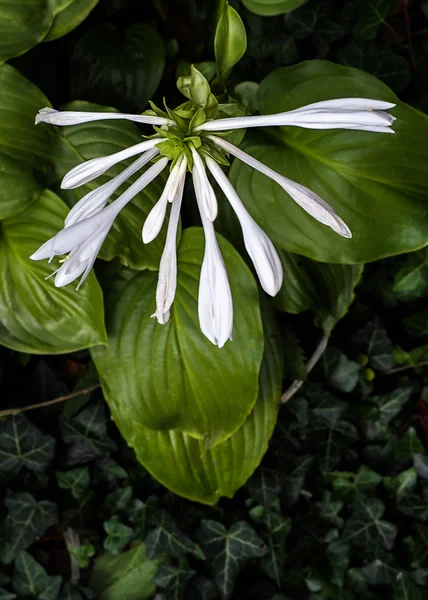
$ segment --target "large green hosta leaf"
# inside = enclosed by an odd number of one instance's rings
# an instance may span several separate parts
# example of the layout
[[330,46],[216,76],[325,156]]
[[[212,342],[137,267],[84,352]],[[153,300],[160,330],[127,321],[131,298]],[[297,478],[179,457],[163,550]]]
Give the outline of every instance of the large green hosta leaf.
[[8,217],[24,209],[40,195],[46,186],[56,178],[54,171],[53,158],[57,137],[54,130],[49,130],[45,128],[35,127],[35,116],[40,108],[50,104],[45,96],[17,71],[4,63],[0,68],[0,87],[2,91],[0,95],[0,219]]
[[81,23],[82,23],[96,5],[99,0],[52,0],[55,2],[59,3],[56,12],[54,20],[44,41],[51,41],[56,39],[65,35],[77,27]]
[[198,286],[204,243],[202,229],[195,228],[184,231],[178,254],[178,287],[169,322],[161,326],[150,316],[154,313],[157,275],[153,273],[125,272],[114,285],[108,305],[109,325],[109,348],[94,349],[93,357],[102,382],[107,401],[123,435],[132,446],[138,445],[139,431],[145,427],[155,430],[176,430],[177,435],[186,432],[207,447],[217,444],[232,435],[243,423],[256,402],[258,374],[263,352],[263,337],[256,284],[251,274],[233,247],[223,239],[219,241],[230,279],[234,304],[234,321],[233,340],[220,349],[213,345],[200,331],[197,306]]
[[105,343],[103,300],[102,293],[93,273],[78,292],[73,285],[59,289],[55,287],[52,279],[44,279],[60,265],[50,264],[46,261],[34,262],[28,258],[39,246],[54,235],[62,227],[67,211],[63,201],[50,191],[46,191],[38,200],[20,214],[2,221],[0,232],[0,343],[5,346],[23,352],[49,354],[65,353],[99,344]]
[[352,229],[352,240],[344,239],[316,221],[295,204],[281,188],[262,175],[235,160],[231,170],[231,177],[248,209],[277,245],[288,251],[305,255],[316,260],[335,263],[358,263],[417,249],[428,242],[428,117],[398,100],[388,88],[373,76],[358,70],[323,61],[309,61],[293,67],[276,70],[263,81],[259,90],[259,106],[262,113],[282,112],[321,100],[344,97],[366,97],[397,102],[397,107],[390,111],[398,118],[394,124],[395,135],[366,132],[337,130],[313,131],[296,127],[280,128],[266,128],[262,133],[247,135],[244,149],[279,172],[313,189],[331,205]]
[[363,268],[361,265],[349,265],[325,263],[314,261],[305,257],[279,250],[279,254],[284,270],[284,275],[285,282],[275,300],[277,306],[288,312],[296,314],[312,309],[316,315],[315,323],[322,328],[327,335],[331,333],[334,326],[346,313],[354,298],[354,289],[361,277]]
[[[281,391],[283,364],[280,340],[275,324],[269,312],[264,310],[265,351],[259,374],[258,396],[255,406],[243,425],[228,439],[208,449],[203,441],[174,430],[157,431],[147,428],[136,418],[134,405],[123,400],[122,404],[112,401],[111,396],[109,403],[116,423],[122,434],[135,450],[138,458],[149,472],[164,485],[176,493],[192,500],[208,504],[215,504],[221,496],[231,497],[247,480],[258,466],[265,452],[276,422],[277,412]],[[106,368],[114,366],[114,362],[104,362],[101,353],[95,348],[93,353],[98,367]],[[205,371],[207,387],[213,388],[217,382],[214,370]],[[235,385],[243,386],[245,377],[240,369],[234,371]],[[205,408],[209,410],[208,402],[213,398],[204,393]],[[139,274],[138,279],[150,277],[151,273]],[[251,395],[258,385],[252,384]],[[220,393],[215,401],[220,402],[222,398]],[[250,323],[250,327],[255,327],[258,323]],[[152,402],[156,403],[156,398],[152,397]]]
[[22,54],[41,41],[48,32],[54,18],[53,13],[52,0],[27,0],[23,3],[16,0],[0,0],[0,62]]
[[[119,257],[124,265],[137,269],[158,269],[165,240],[165,226],[155,241],[148,245],[144,245],[141,238],[141,230],[147,215],[160,196],[165,182],[165,174],[161,174],[158,178],[132,200],[119,214],[99,254],[100,258],[107,260]],[[134,123],[126,121],[106,120],[61,128],[68,151],[57,156],[57,167],[63,176],[66,171],[86,160],[114,153],[143,141],[140,131]],[[107,174],[79,188],[61,191],[61,194],[71,206],[84,195],[117,175],[136,159],[134,157],[112,167]],[[73,102],[64,107],[66,110],[87,111],[113,111],[114,109],[85,102]],[[141,175],[141,171],[130,178],[112,198],[116,197]]]

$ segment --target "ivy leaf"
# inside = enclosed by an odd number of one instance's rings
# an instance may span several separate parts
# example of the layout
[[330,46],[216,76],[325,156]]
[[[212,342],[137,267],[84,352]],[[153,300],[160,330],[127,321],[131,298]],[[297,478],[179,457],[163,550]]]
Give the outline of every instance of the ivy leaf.
[[17,557],[14,563],[13,588],[16,593],[24,597],[30,596],[39,600],[56,600],[61,584],[61,577],[57,576],[53,577],[48,575],[40,564],[33,559],[27,552],[21,552]]
[[154,512],[152,516],[152,522],[156,527],[150,531],[145,540],[148,558],[152,559],[159,555],[164,553],[169,554],[174,557],[179,557],[187,553],[191,553],[197,557],[203,559],[204,555],[200,548],[185,535],[181,531],[166,510],[162,509]]
[[420,439],[416,431],[413,427],[409,427],[404,435],[393,444],[392,452],[394,457],[398,458],[411,459],[414,454],[425,453],[425,448]]
[[27,493],[19,493],[8,497],[4,501],[9,512],[9,516],[6,522],[6,527],[7,543],[0,548],[1,560],[8,565],[17,555],[21,551],[26,549],[37,539],[44,534],[49,527],[58,523],[56,504],[46,501],[37,502],[31,494]]
[[314,417],[310,422],[307,433],[312,434],[313,443],[319,456],[320,465],[321,469],[324,474],[330,472],[340,459],[345,449],[358,438],[356,428],[350,423],[342,419],[348,407],[347,403],[339,400],[328,394],[324,394],[317,406],[311,410]]
[[350,543],[354,546],[363,548],[374,553],[379,546],[391,551],[397,533],[397,528],[391,523],[380,519],[385,511],[385,506],[381,501],[375,498],[370,498],[358,497],[355,501],[352,515],[345,525],[341,539],[342,543]]
[[377,486],[382,480],[382,476],[364,465],[359,468],[358,473],[346,472],[332,472],[330,475],[334,492],[340,496],[348,500],[354,498],[356,494],[361,496],[366,495],[375,495],[375,490]]
[[384,487],[399,500],[411,494],[415,488],[417,483],[417,473],[415,468],[413,467],[404,471],[393,477],[389,476],[384,478]]
[[187,581],[195,575],[195,571],[189,568],[187,560],[182,557],[178,560],[178,565],[174,565],[165,563],[160,564],[159,568],[154,578],[154,583],[161,588],[166,591],[168,595],[168,599],[175,600],[182,600]]
[[112,451],[116,449],[116,445],[107,434],[105,408],[102,401],[97,401],[87,406],[76,416],[61,419],[60,425],[64,442],[70,445],[67,457],[67,464],[70,466],[81,463],[87,462],[97,457]]
[[215,582],[223,599],[230,598],[234,588],[234,583],[238,573],[248,559],[262,556],[266,553],[266,548],[262,540],[247,522],[241,521],[234,523],[228,531],[223,524],[212,520],[202,520],[198,537],[205,552],[210,560]]
[[281,489],[279,478],[275,472],[262,467],[256,473],[246,484],[246,488],[253,499],[265,508],[269,508],[278,495]]
[[360,3],[357,21],[353,32],[355,37],[366,40],[374,39],[387,18],[397,9],[400,0],[362,0]]
[[130,541],[134,537],[134,533],[132,529],[121,523],[118,516],[113,516],[112,518],[104,522],[104,528],[108,536],[104,541],[104,548],[112,554],[115,555],[119,555],[124,548]]
[[372,41],[363,41],[354,39],[346,47],[338,49],[337,56],[337,60],[344,65],[358,68],[374,75],[380,79],[386,84],[392,88],[395,92],[399,92],[407,86],[411,78],[411,73],[408,61],[399,54],[390,48],[381,46]]
[[290,473],[287,473],[283,486],[283,495],[287,506],[290,507],[296,503],[300,495],[307,474],[314,461],[314,456],[299,456],[293,464],[293,468]]
[[266,525],[267,531],[267,535],[266,539],[268,548],[268,552],[262,557],[260,565],[266,574],[273,579],[278,587],[280,587],[284,573],[285,553],[285,541],[291,529],[292,519],[285,517],[276,510],[268,509],[263,513],[262,522]]
[[396,274],[394,280],[393,291],[400,300],[407,301],[413,300],[425,296],[428,292],[428,250],[424,249],[417,252],[411,253],[405,256],[404,263],[401,268]]
[[89,488],[90,479],[89,474],[89,467],[82,467],[63,472],[57,472],[56,476],[60,489],[70,489],[74,498],[79,499],[82,493]]
[[375,370],[382,372],[389,371],[394,366],[394,361],[392,356],[393,348],[392,344],[385,329],[381,323],[379,317],[368,323],[353,337],[353,341],[357,349],[368,356],[370,366]]
[[41,433],[25,416],[21,414],[4,419],[0,423],[0,474],[15,475],[24,467],[30,470],[40,472],[44,471],[50,463],[53,456],[55,445],[55,441],[53,437]]
[[333,570],[332,583],[342,589],[346,574],[349,567],[349,554],[350,550],[349,545],[345,544],[335,539],[334,541],[330,542],[327,548],[327,555]]
[[86,600],[86,599],[77,587],[73,585],[68,581],[64,586],[59,596],[58,595],[58,600]]
[[397,507],[400,512],[413,518],[419,521],[426,522],[428,519],[428,506],[427,497],[422,498],[416,494],[412,494],[405,497],[398,502]]
[[0,588],[0,600],[13,600],[18,597],[14,594],[2,588]]
[[360,364],[347,358],[347,356],[336,348],[327,348],[322,357],[320,362],[320,366],[323,370],[325,378],[330,385],[336,389],[343,392],[351,392],[357,385],[361,368]]
[[370,440],[380,440],[388,438],[388,425],[399,413],[403,407],[408,401],[413,390],[410,386],[406,388],[399,388],[387,394],[379,396],[371,396],[370,400],[375,406],[369,410],[365,418],[365,422],[363,427],[366,437]]
[[421,310],[413,313],[409,316],[402,319],[403,324],[404,326],[410,334],[416,337],[420,337],[428,335],[428,310]]
[[406,573],[399,573],[397,576],[396,581],[393,587],[393,594],[394,592],[393,600],[422,600],[423,596],[421,592],[417,587],[413,581],[410,575]]
[[123,513],[128,511],[131,501],[133,497],[133,491],[132,486],[126,486],[122,487],[118,487],[109,494],[105,499],[104,505],[108,511],[112,514],[119,512]]

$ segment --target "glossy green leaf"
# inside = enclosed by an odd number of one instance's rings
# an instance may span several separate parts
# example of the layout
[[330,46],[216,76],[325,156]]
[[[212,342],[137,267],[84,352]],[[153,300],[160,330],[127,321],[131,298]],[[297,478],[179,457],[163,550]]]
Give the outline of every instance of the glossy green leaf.
[[43,41],[52,41],[65,35],[74,29],[84,21],[100,0],[67,0],[63,6],[56,13],[52,24],[48,32]]
[[167,554],[173,557],[179,557],[189,553],[199,558],[204,559],[204,555],[199,546],[192,541],[180,530],[175,522],[166,510],[161,509],[155,512],[151,520],[155,527],[150,531],[145,539],[145,544],[148,558],[153,559],[162,554]]
[[305,257],[286,252],[280,250],[279,255],[283,266],[285,277],[285,282],[275,300],[277,306],[288,312],[297,313],[312,309],[316,315],[315,324],[323,329],[326,334],[330,333],[337,321],[345,315],[354,297],[354,289],[361,277],[363,268],[357,265],[346,265],[323,263],[314,261]]
[[19,552],[26,549],[37,539],[44,534],[47,528],[57,523],[57,510],[56,505],[48,501],[37,502],[32,494],[26,493],[18,493],[8,497],[4,501],[9,513],[6,523],[6,544],[2,544],[0,551],[1,561],[8,564],[14,559]]
[[69,444],[67,462],[69,466],[86,462],[115,450],[116,446],[115,442],[111,439],[107,433],[105,409],[103,401],[98,401],[87,406],[77,415],[70,418],[65,418],[60,421],[62,436],[64,443]]
[[25,2],[11,2],[7,0],[0,0],[0,61],[4,61],[24,53],[42,40],[50,29],[54,16],[52,0],[28,0]]
[[257,379],[263,352],[263,338],[256,284],[251,274],[238,254],[227,241],[219,239],[222,252],[228,271],[234,303],[234,321],[233,340],[220,349],[213,345],[200,331],[197,304],[198,286],[204,243],[202,229],[196,228],[184,231],[178,254],[178,287],[169,322],[161,326],[150,316],[154,313],[157,276],[151,273],[125,273],[113,292],[109,304],[110,323],[109,348],[94,351],[93,357],[102,382],[105,395],[116,422],[129,443],[135,447],[141,426],[157,430],[178,430],[202,440],[209,446],[225,440],[242,425],[254,405],[257,395]]
[[[115,421],[124,436],[134,448],[138,458],[150,473],[164,485],[180,495],[205,504],[215,504],[221,496],[232,497],[237,489],[243,485],[259,464],[264,453],[275,426],[282,382],[282,354],[277,330],[266,312],[265,351],[259,377],[259,395],[254,408],[244,424],[232,437],[210,449],[206,448],[204,443],[177,431],[155,431],[136,424],[135,414],[131,408],[128,415],[124,413],[124,405],[111,404]],[[114,361],[104,361],[99,351],[93,353],[95,361],[100,368],[112,368]],[[141,297],[141,288],[137,286],[138,296]]]
[[15,475],[24,467],[32,471],[43,472],[51,462],[54,453],[55,445],[55,439],[49,435],[44,435],[23,415],[15,415],[0,421],[0,473],[3,475]]
[[162,563],[159,567],[158,571],[155,576],[154,582],[168,594],[168,599],[175,600],[181,600],[184,596],[185,587],[188,580],[192,578],[195,574],[195,571],[190,568],[186,559],[182,557],[178,560],[178,565],[174,565],[167,563]]
[[[143,244],[141,237],[141,230],[146,217],[161,195],[166,175],[162,174],[139,194],[121,211],[99,253],[100,258],[108,261],[118,256],[124,265],[137,269],[158,269],[161,256],[165,242],[165,226],[155,241],[147,245]],[[123,121],[107,120],[66,127],[61,130],[67,145],[68,154],[58,156],[58,167],[63,175],[70,169],[86,160],[118,152],[142,141],[141,133],[134,123]],[[117,175],[135,159],[131,158],[112,167],[107,174],[79,188],[73,190],[61,191],[61,195],[71,207],[84,195]],[[96,111],[113,111],[107,107],[82,102],[74,102],[65,106],[69,110]],[[127,187],[142,174],[139,172],[127,180]],[[123,187],[112,197],[114,198],[124,191]]]
[[305,4],[309,0],[243,0],[244,6],[257,15],[266,16],[272,16],[290,12]]
[[102,600],[147,600],[152,597],[156,589],[152,582],[158,567],[159,560],[149,560],[146,555],[144,544],[140,543],[118,557],[114,557],[106,553],[100,556],[95,562],[90,582],[91,588],[97,592],[97,599]]
[[109,106],[114,106],[130,112],[142,112],[158,87],[163,73],[165,58],[163,41],[155,29],[148,24],[136,23],[123,32],[111,23],[98,23],[86,33],[75,46],[71,62],[71,89],[72,97],[102,103]]
[[116,556],[120,554],[124,548],[130,541],[133,537],[134,533],[132,529],[121,523],[118,516],[113,516],[112,518],[104,522],[104,528],[107,534],[108,534],[104,541],[104,547],[107,551]]
[[214,46],[217,71],[217,75],[214,83],[223,86],[233,67],[241,59],[245,52],[247,43],[245,28],[239,14],[226,2],[225,8],[222,12],[218,22],[215,35]]
[[377,34],[379,30],[385,23],[386,18],[388,17],[398,8],[399,0],[362,0],[359,7],[358,19],[353,32],[354,36],[366,40],[373,39]]
[[56,477],[58,482],[58,486],[62,489],[70,489],[74,498],[78,499],[85,490],[88,489],[90,481],[89,471],[88,467],[80,467],[64,472],[56,472]]
[[398,271],[395,276],[393,287],[393,291],[400,300],[407,301],[428,295],[428,249],[425,248],[417,252],[408,255],[404,258],[402,266]]
[[202,520],[198,537],[211,565],[215,582],[219,590],[221,599],[230,598],[234,587],[234,583],[239,571],[248,559],[263,556],[266,551],[263,541],[255,532],[253,528],[245,521],[239,521],[234,523],[228,531],[222,523],[211,520]]
[[428,117],[397,100],[393,93],[375,78],[363,72],[324,61],[307,61],[296,66],[276,70],[262,82],[259,91],[259,108],[262,113],[274,113],[290,110],[313,102],[335,98],[356,96],[388,100],[399,103],[391,112],[398,118],[394,124],[395,135],[357,131],[327,130],[309,130],[296,127],[282,128],[266,128],[262,134],[247,135],[244,149],[277,171],[312,189],[327,201],[348,224],[353,234],[353,239],[344,239],[316,221],[292,201],[282,189],[262,175],[235,160],[231,170],[231,178],[248,209],[277,245],[290,252],[298,253],[323,262],[358,263],[420,248],[428,242],[428,220],[424,219],[428,184],[428,152],[426,141],[428,134]]
[[105,334],[102,293],[94,274],[90,275],[84,286],[77,292],[73,285],[65,288],[56,288],[52,279],[45,279],[60,266],[46,261],[32,261],[29,257],[46,241],[55,235],[62,227],[67,211],[61,199],[50,191],[46,191],[37,201],[29,206],[25,211],[3,221],[0,234],[0,342],[5,346],[19,351],[40,354],[58,354],[105,343]]
[[56,600],[61,584],[61,577],[57,576],[49,576],[40,564],[35,560],[26,552],[21,552],[16,559],[14,565],[13,586],[14,590],[22,597],[31,597],[40,600]]
[[53,156],[56,151],[56,136],[53,130],[49,131],[45,128],[36,127],[34,123],[37,112],[41,107],[50,105],[48,100],[38,89],[11,66],[4,64],[0,66],[0,86],[3,91],[0,98],[0,220],[8,217],[24,209],[38,198],[46,186],[56,178],[53,163]]
[[350,543],[354,546],[366,548],[374,552],[376,548],[383,548],[390,550],[397,534],[397,527],[388,521],[381,519],[385,511],[385,507],[383,503],[376,498],[358,498],[355,503],[353,513],[345,526],[341,539],[342,543]]

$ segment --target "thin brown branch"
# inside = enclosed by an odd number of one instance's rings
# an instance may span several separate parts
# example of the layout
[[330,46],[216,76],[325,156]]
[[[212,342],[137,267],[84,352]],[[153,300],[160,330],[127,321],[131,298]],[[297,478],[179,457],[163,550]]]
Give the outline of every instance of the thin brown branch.
[[27,411],[45,407],[53,405],[59,403],[64,402],[68,400],[91,392],[101,387],[99,383],[84,389],[44,402],[36,404],[25,406],[20,408],[8,409],[0,411],[0,418],[4,417],[18,414]]
[[425,366],[428,366],[428,361],[423,361],[425,362],[421,362],[414,365],[406,365],[399,367],[397,367],[385,373],[386,374],[391,374],[404,371],[407,370]]
[[[320,341],[313,354],[309,360],[306,367],[306,375],[310,375],[309,374],[317,363],[326,349],[328,341],[328,338],[325,334]],[[281,404],[285,403],[291,399],[304,383],[304,380],[295,380],[286,391],[282,394],[281,399]]]

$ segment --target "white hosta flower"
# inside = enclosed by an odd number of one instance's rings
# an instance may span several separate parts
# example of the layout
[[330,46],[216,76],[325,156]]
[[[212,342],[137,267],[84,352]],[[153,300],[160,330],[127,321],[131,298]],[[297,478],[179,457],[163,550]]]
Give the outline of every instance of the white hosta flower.
[[182,187],[177,198],[173,202],[170,215],[165,245],[161,259],[159,269],[158,281],[156,293],[156,312],[151,316],[157,318],[159,323],[164,324],[169,320],[170,313],[170,309],[174,300],[177,284],[177,253],[176,249],[177,239],[177,233],[181,207],[183,192],[184,187]]
[[[102,244],[120,210],[160,173],[170,160],[174,162],[161,197],[151,210],[142,228],[143,243],[150,243],[159,233],[165,220],[167,208],[171,206],[165,246],[160,263],[154,316],[162,325],[168,321],[177,286],[177,232],[187,170],[191,171],[198,206],[205,236],[205,248],[199,284],[198,311],[201,330],[210,341],[221,348],[231,338],[233,326],[233,303],[226,268],[217,241],[213,224],[218,212],[218,203],[207,174],[206,167],[219,185],[239,219],[246,249],[253,263],[262,287],[272,297],[281,289],[283,277],[281,262],[271,241],[251,216],[219,165],[230,154],[269,177],[284,189],[296,203],[317,220],[345,238],[352,237],[349,228],[328,204],[308,188],[281,175],[214,133],[242,128],[266,126],[295,126],[313,129],[351,129],[374,132],[393,133],[391,126],[395,118],[386,111],[396,105],[384,101],[356,98],[346,98],[314,103],[295,110],[278,114],[206,120],[201,126],[192,126],[192,116],[201,124],[200,113],[187,105],[188,118],[181,112],[176,121],[162,116],[114,113],[59,111],[49,108],[42,109],[36,117],[36,123],[43,122],[61,126],[75,125],[103,119],[122,119],[157,126],[155,136],[120,152],[87,161],[71,170],[62,181],[62,188],[74,188],[87,183],[103,174],[114,165],[133,156],[140,155],[134,162],[113,179],[88,193],[72,208],[64,223],[64,228],[30,257],[35,260],[52,259],[57,255],[67,255],[56,273],[55,286],[63,286],[81,276],[80,286],[90,271]],[[157,161],[118,198],[107,207],[108,201],[120,186],[152,159]]]
[[352,129],[375,132],[394,133],[390,126],[396,118],[385,111],[394,107],[393,103],[368,99],[354,98],[339,99],[313,103],[298,109],[282,113],[266,115],[230,118],[208,121],[196,128],[197,131],[224,131],[243,128],[273,126],[295,126],[312,129]]
[[291,197],[294,201],[313,217],[322,223],[328,226],[339,235],[347,238],[351,238],[352,234],[348,227],[329,205],[316,194],[304,186],[293,181],[281,175],[222,138],[215,136],[208,136],[214,143],[242,161],[259,171],[273,180],[281,186]]
[[67,225],[55,236],[42,245],[30,258],[34,260],[52,259],[57,255],[67,255],[61,266],[56,272],[55,283],[56,287],[61,287],[73,281],[78,277],[83,274],[79,287],[87,277],[94,263],[101,246],[111,228],[115,219],[124,206],[152,181],[166,166],[168,162],[166,158],[162,158],[151,167],[116,200],[108,206],[88,218],[84,218],[72,225]]
[[184,187],[185,178],[187,167],[187,159],[182,155],[173,168],[167,181],[161,197],[151,210],[147,217],[142,230],[143,243],[147,244],[154,240],[160,232],[165,218],[168,202],[174,202],[178,196],[182,195]]
[[232,335],[233,323],[233,309],[232,296],[229,284],[226,268],[217,241],[213,224],[206,215],[203,194],[203,181],[199,171],[195,170],[193,174],[193,180],[195,192],[205,236],[205,248],[200,277],[198,301],[198,311],[201,330],[211,342],[221,348]]
[[218,164],[212,158],[206,157],[207,165],[210,171],[220,186],[235,212],[239,220],[242,229],[245,247],[253,263],[262,287],[270,296],[275,296],[279,291],[282,285],[283,279],[283,269],[278,255],[271,241],[264,232],[249,214],[232,185]]

